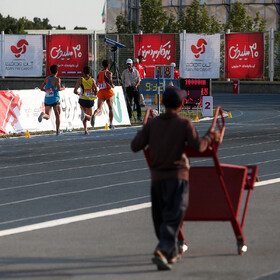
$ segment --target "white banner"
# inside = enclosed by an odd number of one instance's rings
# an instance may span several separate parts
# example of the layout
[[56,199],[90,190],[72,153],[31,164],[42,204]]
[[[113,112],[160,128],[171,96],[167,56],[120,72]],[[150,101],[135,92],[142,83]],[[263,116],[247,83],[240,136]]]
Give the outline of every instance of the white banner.
[[4,35],[4,44],[2,64],[2,76],[28,77],[38,77],[42,76],[43,52],[43,46],[42,35]]
[[[0,131],[7,134],[17,132],[15,133],[30,131],[30,132],[41,131],[55,131],[55,116],[52,109],[51,117],[48,121],[43,119],[41,123],[38,122],[38,117],[43,110],[44,112],[44,101],[45,93],[37,89],[32,90],[0,91]],[[74,88],[67,88],[60,92],[61,112],[61,122],[60,129],[65,130],[70,129],[75,129],[84,128],[81,119],[80,121],[81,111],[80,106],[78,103],[78,96],[73,93]],[[122,87],[115,87],[113,90],[115,91],[113,108],[114,114],[113,125],[130,125],[130,122]],[[107,103],[104,103],[101,113],[96,116],[95,127],[105,127],[106,123],[109,125],[109,112]],[[96,99],[93,110],[97,109],[97,101]],[[91,127],[90,122],[88,122],[88,127]]]
[[220,78],[220,34],[208,35],[191,34],[187,33],[181,33],[180,36],[180,47],[181,51],[180,56],[180,70],[179,68],[181,78],[207,78],[205,79]]

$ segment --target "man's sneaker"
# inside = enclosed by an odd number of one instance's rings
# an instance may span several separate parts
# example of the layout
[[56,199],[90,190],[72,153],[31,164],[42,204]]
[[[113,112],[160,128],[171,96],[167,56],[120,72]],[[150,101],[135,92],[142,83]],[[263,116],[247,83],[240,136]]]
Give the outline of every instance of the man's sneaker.
[[158,250],[157,249],[154,253],[154,257],[152,258],[152,262],[157,265],[157,269],[160,270],[171,270],[172,266],[169,264],[168,263],[168,262],[164,255]]
[[85,119],[85,113],[82,109],[81,111],[81,121],[84,121]]
[[136,118],[140,121],[143,121],[142,117],[140,117]]
[[38,118],[38,122],[41,122],[44,116],[44,113],[42,111]]
[[115,129],[115,126],[113,125],[109,125],[109,129]]
[[95,115],[93,114],[91,118],[91,126],[94,127],[95,121]]
[[86,132],[83,134],[88,135],[90,134],[89,131],[84,131]]

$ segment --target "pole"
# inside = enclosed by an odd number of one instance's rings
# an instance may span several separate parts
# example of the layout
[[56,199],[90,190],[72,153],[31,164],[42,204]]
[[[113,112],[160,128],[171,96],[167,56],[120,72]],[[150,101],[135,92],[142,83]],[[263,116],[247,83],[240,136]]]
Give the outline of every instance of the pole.
[[274,29],[272,28],[270,28],[269,37],[269,74],[270,82],[273,82],[274,76]]
[[4,45],[5,47],[4,42],[4,31],[2,31],[1,34],[1,47],[0,45],[1,51],[1,71],[2,79],[5,79],[4,62],[4,51],[5,53]]
[[93,36],[93,66],[94,78],[95,82],[97,78],[97,62],[96,64],[97,56],[96,58],[97,52],[96,42],[97,44],[96,36],[96,31],[94,31]]
[[158,114],[160,114],[160,77],[159,70],[158,68],[157,75],[157,88],[158,102]]

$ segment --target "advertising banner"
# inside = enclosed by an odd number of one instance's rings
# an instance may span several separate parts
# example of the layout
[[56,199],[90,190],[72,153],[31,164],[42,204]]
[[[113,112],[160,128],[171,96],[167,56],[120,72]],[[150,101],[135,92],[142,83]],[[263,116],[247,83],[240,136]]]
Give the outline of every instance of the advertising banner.
[[47,76],[50,75],[50,66],[54,64],[58,65],[58,76],[73,77],[79,77],[81,74],[84,66],[88,64],[88,35],[46,35],[46,54],[47,58],[46,71]]
[[186,33],[182,33],[180,36],[180,46],[181,50],[180,59],[180,77],[183,78],[205,79],[220,78],[220,34],[208,35],[190,34]]
[[237,33],[233,34],[226,34],[225,41],[225,78],[263,78],[264,72],[264,38],[263,33]]
[[[42,111],[44,113],[44,101],[45,93],[36,88],[32,90],[0,91],[0,133],[4,134],[26,132],[26,130],[31,132],[40,131],[55,131],[55,117],[52,109],[51,117],[48,121],[43,119],[41,123],[38,122],[38,117]],[[81,120],[80,121],[81,111],[78,101],[78,96],[73,93],[74,88],[67,88],[60,92],[61,114],[61,123],[60,128],[63,130],[76,129],[84,127]],[[114,114],[113,125],[130,125],[130,122],[122,87],[114,87],[113,91],[115,91],[113,108]],[[106,123],[109,125],[109,111],[107,103],[104,103],[101,113],[96,116],[95,127],[105,127]],[[97,109],[97,101],[96,99],[93,110]],[[90,123],[87,124],[90,128]]]
[[173,62],[176,62],[176,39],[175,34],[157,34],[149,35],[143,34],[145,35],[134,35],[134,55],[136,59],[140,54],[144,57],[141,65],[145,66],[147,71],[146,78],[154,78],[154,69],[155,65],[169,65]]
[[43,43],[41,35],[2,35],[4,48],[2,58],[2,76],[27,77],[38,77],[42,76],[43,52]]

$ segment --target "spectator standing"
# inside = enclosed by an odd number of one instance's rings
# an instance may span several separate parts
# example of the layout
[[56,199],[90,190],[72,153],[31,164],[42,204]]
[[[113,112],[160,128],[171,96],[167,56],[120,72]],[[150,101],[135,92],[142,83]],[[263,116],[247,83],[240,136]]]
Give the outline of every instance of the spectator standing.
[[141,80],[140,75],[137,69],[133,67],[133,62],[131,59],[127,59],[126,63],[128,68],[124,70],[121,77],[123,86],[125,87],[129,103],[127,106],[128,112],[130,119],[132,118],[132,110],[131,106],[132,100],[133,97],[136,106],[137,116],[138,121],[142,121],[141,113],[141,109],[139,99],[140,101],[140,95],[139,90],[138,88]]
[[174,62],[169,65],[174,67],[174,79],[179,79],[180,74],[178,70],[175,69],[176,65]]
[[[140,55],[139,54],[138,59],[135,59],[135,67],[138,71],[141,79],[142,80],[145,78],[146,74],[146,70],[145,66],[143,66],[141,65],[143,58],[143,57],[144,56]],[[143,107],[145,107],[145,100],[143,95],[140,91],[140,105]]]

